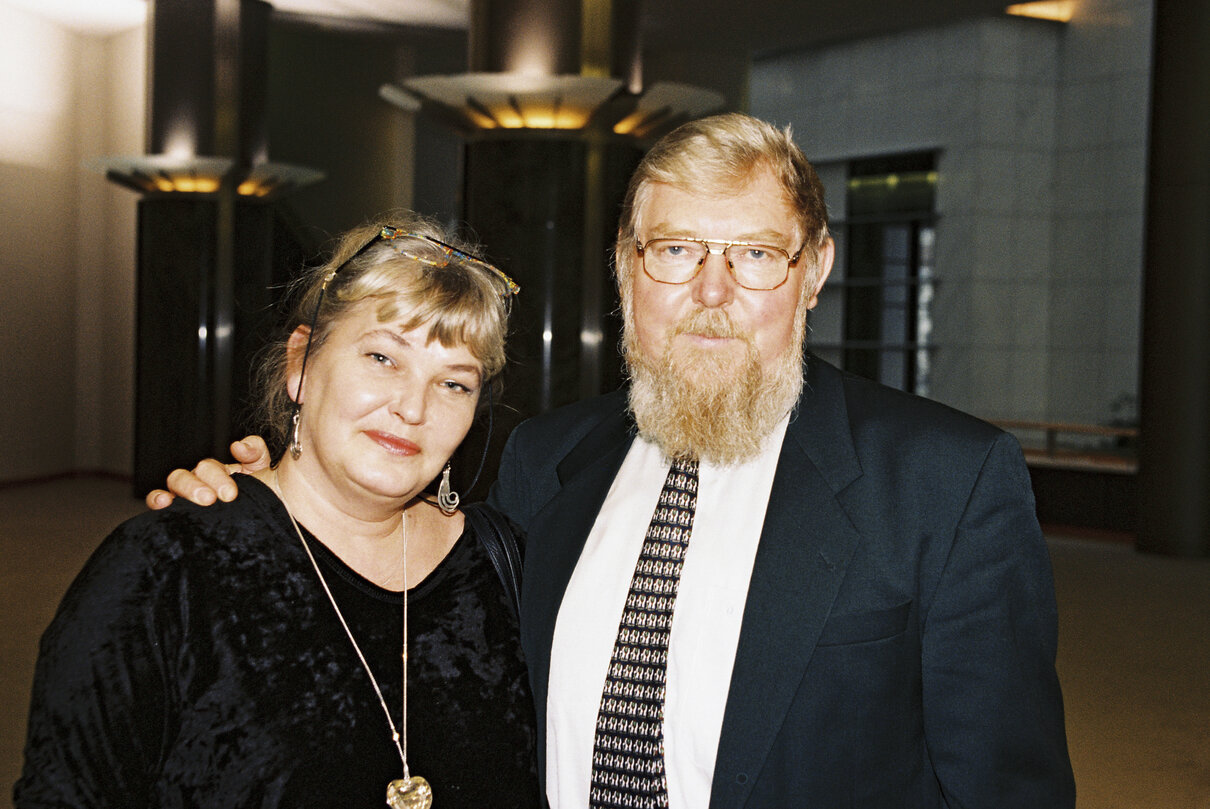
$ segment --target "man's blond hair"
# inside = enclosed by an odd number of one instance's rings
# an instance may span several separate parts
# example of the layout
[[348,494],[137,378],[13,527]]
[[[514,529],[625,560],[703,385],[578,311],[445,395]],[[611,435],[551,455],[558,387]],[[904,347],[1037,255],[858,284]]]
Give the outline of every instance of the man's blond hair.
[[[817,263],[818,253],[828,238],[827,215],[822,185],[815,171],[793,139],[789,128],[781,129],[745,114],[729,113],[696,120],[682,125],[656,143],[640,162],[632,177],[623,203],[615,252],[615,266],[623,293],[628,289],[635,262],[638,218],[652,184],[661,183],[692,193],[727,193],[739,190],[760,170],[769,170],[782,189],[795,218],[804,247],[804,256],[812,265]],[[800,245],[791,245],[790,252],[796,251]],[[698,234],[723,237],[727,234]]]

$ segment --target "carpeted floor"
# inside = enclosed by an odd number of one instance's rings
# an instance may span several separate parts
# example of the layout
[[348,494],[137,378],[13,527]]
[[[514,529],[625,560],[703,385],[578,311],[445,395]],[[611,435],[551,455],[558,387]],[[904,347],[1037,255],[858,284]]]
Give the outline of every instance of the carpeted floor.
[[[1061,621],[1058,669],[1064,687],[1070,748],[1079,791],[1078,809],[1210,809],[1210,560],[1179,560],[1136,554],[1128,545],[1054,537],[1050,538]],[[117,523],[143,509],[124,483],[93,478],[0,489],[0,696],[0,809],[11,808],[11,785],[19,773],[29,689],[39,637],[67,585],[101,537]]]
[[1210,809],[1210,560],[1182,560],[1138,554],[1128,545],[1051,538],[1051,546],[1060,616],[1059,673],[1064,690],[1070,750],[1077,782],[1079,809]]

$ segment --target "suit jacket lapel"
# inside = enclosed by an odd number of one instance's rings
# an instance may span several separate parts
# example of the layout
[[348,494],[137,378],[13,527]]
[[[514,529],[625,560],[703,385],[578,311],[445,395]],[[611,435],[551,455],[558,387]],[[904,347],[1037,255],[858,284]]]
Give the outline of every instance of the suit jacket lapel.
[[540,736],[544,736],[551,645],[558,612],[566,588],[602,504],[633,439],[632,426],[621,398],[622,408],[616,413],[612,413],[586,435],[557,466],[561,489],[534,518],[528,533],[533,540],[542,540],[540,545],[531,542],[526,551],[522,631],[538,715]]
[[839,372],[811,357],[807,387],[783,443],[749,589],[716,762],[710,807],[742,806],[767,757],[813,653],[850,560],[860,538],[835,496],[861,474],[852,443]]

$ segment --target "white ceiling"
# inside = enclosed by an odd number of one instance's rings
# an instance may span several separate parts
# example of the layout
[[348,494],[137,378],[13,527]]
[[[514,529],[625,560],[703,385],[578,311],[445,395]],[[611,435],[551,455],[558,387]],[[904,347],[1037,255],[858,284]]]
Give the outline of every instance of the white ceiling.
[[[642,0],[640,25],[645,47],[662,47],[666,42],[674,53],[694,48],[708,52],[714,45],[758,55],[883,34],[898,30],[942,24],[958,19],[1002,14],[1007,0],[746,0]],[[466,28],[471,0],[269,0],[277,11],[313,16],[329,16],[341,19]],[[147,17],[147,0],[0,0],[0,5],[19,7],[79,31],[103,36],[137,26]],[[694,35],[687,41],[685,31],[690,20]]]
[[94,35],[106,35],[138,26],[146,17],[147,3],[143,0],[0,0],[0,4],[16,7],[45,18],[76,31]]
[[365,20],[449,27],[466,27],[469,13],[469,0],[269,0],[275,9],[284,12]]
[[[271,5],[283,12],[377,21],[449,27],[466,27],[469,0],[272,0]],[[70,29],[90,35],[103,36],[119,32],[140,25],[147,17],[148,0],[0,0],[0,4],[10,5],[51,20]]]

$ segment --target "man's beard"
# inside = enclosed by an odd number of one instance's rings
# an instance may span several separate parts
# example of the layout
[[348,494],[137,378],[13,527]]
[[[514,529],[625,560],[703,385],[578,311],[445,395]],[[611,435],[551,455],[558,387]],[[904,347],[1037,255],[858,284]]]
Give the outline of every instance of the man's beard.
[[733,351],[697,347],[684,340],[669,339],[662,357],[646,356],[626,318],[623,349],[631,381],[629,401],[640,435],[658,446],[669,458],[696,458],[716,464],[734,464],[750,460],[760,452],[767,437],[798,400],[803,383],[805,311],[796,312],[795,332],[788,348],[765,371],[751,334],[740,332],[721,309],[699,309],[684,318],[673,330],[671,337],[685,333],[715,337],[737,337],[745,349],[740,357]]

